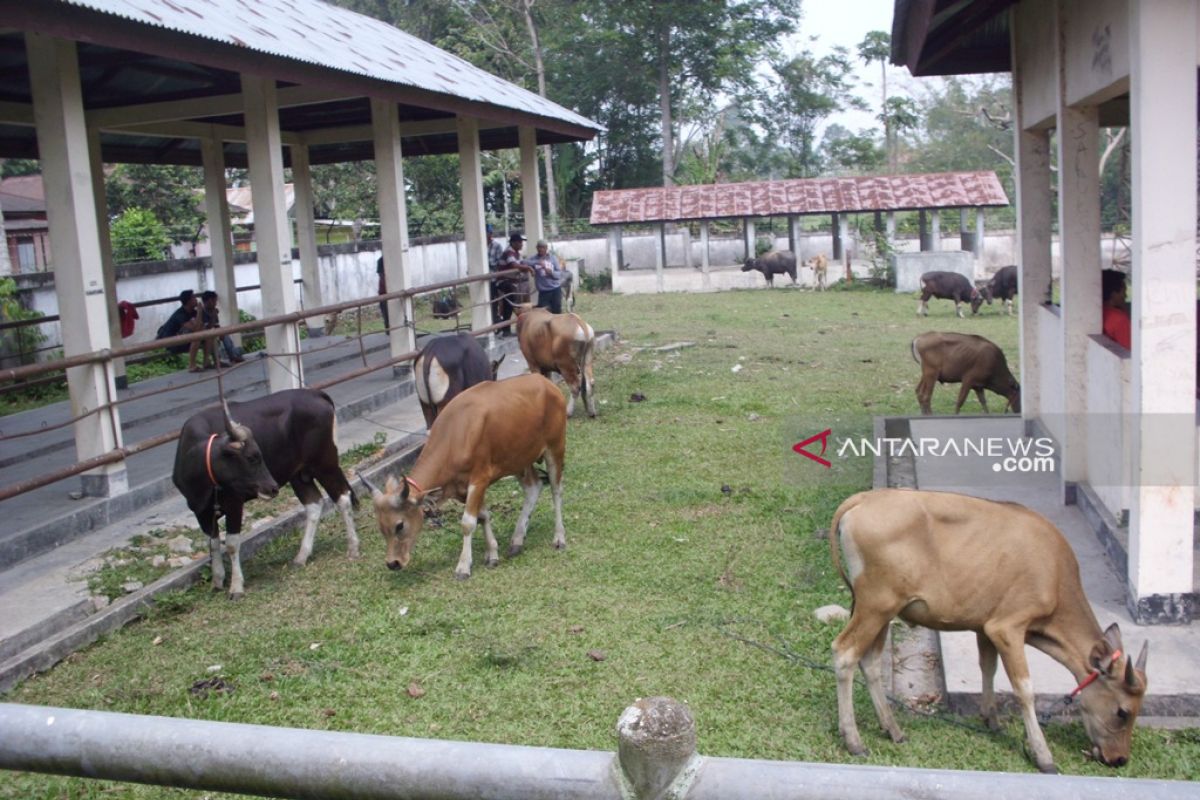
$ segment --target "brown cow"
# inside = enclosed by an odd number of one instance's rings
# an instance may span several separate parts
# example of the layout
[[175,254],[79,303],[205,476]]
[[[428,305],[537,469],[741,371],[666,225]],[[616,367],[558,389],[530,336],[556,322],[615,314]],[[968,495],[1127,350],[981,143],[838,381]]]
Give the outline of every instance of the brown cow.
[[[889,708],[882,680],[881,657],[890,621],[897,616],[909,623],[944,631],[975,631],[983,677],[981,711],[989,727],[997,728],[993,681],[998,655],[1020,702],[1030,749],[1041,772],[1057,771],[1036,717],[1033,690],[1024,650],[1027,643],[1049,655],[1071,671],[1080,686],[1077,693],[1094,758],[1110,766],[1121,766],[1129,760],[1133,727],[1146,689],[1147,642],[1135,662],[1125,654],[1117,624],[1102,631],[1084,594],[1074,553],[1060,532],[1043,517],[1016,503],[999,503],[958,494],[912,490],[882,489],[852,495],[835,512],[829,536],[832,560],[853,594],[852,617],[833,643],[838,699],[839,729],[851,754],[866,754],[856,726],[852,702],[854,667],[860,663],[879,722],[895,743],[905,739]],[[844,570],[838,549],[846,556]]]
[[569,387],[571,394],[567,407],[567,416],[573,416],[576,396],[581,395],[589,416],[596,417],[593,368],[595,341],[594,330],[580,317],[574,313],[554,314],[545,309],[535,308],[520,313],[517,324],[519,346],[531,372],[547,376],[557,371]]
[[459,579],[470,578],[472,563],[472,537],[479,521],[483,522],[487,548],[485,564],[493,567],[500,562],[485,497],[488,486],[505,476],[517,475],[525,491],[525,499],[508,552],[510,557],[521,553],[528,522],[543,485],[533,465],[544,457],[553,497],[555,516],[554,548],[566,548],[561,488],[566,442],[566,410],[562,393],[551,381],[539,375],[524,375],[497,382],[482,382],[460,393],[435,419],[419,457],[410,474],[400,481],[390,477],[383,492],[363,480],[372,491],[378,524],[387,546],[386,565],[395,571],[408,565],[412,548],[423,527],[425,505],[439,506],[449,498],[465,503],[462,524],[463,546],[454,576]]
[[1020,385],[1009,369],[1003,351],[990,340],[977,335],[948,332],[927,332],[916,337],[911,344],[912,356],[922,368],[922,376],[915,391],[923,415],[931,414],[931,397],[936,383],[962,383],[954,411],[958,414],[970,391],[974,390],[984,412],[988,413],[984,389],[989,390],[1006,398],[1010,410],[1020,413]]
[[824,254],[817,254],[808,260],[807,264],[813,268],[816,288],[822,291],[826,290],[828,259]]

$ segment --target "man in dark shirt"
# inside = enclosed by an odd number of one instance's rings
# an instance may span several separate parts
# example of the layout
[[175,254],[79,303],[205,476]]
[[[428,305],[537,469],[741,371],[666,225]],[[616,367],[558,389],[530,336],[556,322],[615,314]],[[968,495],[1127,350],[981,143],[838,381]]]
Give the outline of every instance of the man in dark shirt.
[[[180,307],[175,310],[168,319],[158,330],[156,334],[156,339],[163,339],[197,331],[202,328],[202,319],[198,312],[198,302],[193,290],[183,290],[179,296]],[[190,367],[194,368],[196,348],[188,344],[178,344],[165,347],[168,351],[174,354],[180,354],[191,351],[191,362]]]
[[[506,277],[496,281],[499,294],[503,298],[500,310],[500,322],[506,322],[510,320],[516,306],[527,301],[528,293],[526,275],[514,277]],[[508,248],[504,250],[498,267],[502,270],[519,269],[526,273],[532,274],[533,270],[521,257],[521,249],[527,238],[519,232],[513,232],[510,237]],[[510,336],[515,333],[511,327],[500,330],[499,336]]]

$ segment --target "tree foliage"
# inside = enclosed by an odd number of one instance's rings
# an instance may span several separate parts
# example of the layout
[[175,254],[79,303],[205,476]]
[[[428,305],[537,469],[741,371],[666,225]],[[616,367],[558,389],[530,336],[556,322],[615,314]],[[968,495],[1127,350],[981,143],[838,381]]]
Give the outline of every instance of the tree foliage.
[[[135,164],[120,164],[113,169],[106,179],[107,208],[110,219],[120,218],[130,209],[137,209],[156,218],[168,239],[168,243],[190,243],[194,246],[201,235],[206,218],[203,208],[203,173],[199,168],[182,166]],[[112,233],[116,249],[116,227]]]
[[774,106],[775,126],[780,142],[788,154],[786,177],[793,178],[813,177],[819,174],[821,165],[815,139],[818,123],[837,111],[861,107],[862,102],[849,91],[854,85],[853,68],[846,47],[835,47],[831,53],[819,58],[807,50],[789,60],[774,65],[778,89]]
[[119,263],[160,260],[164,257],[172,241],[163,225],[152,212],[146,209],[132,207],[127,209],[111,224],[111,236],[114,262]]

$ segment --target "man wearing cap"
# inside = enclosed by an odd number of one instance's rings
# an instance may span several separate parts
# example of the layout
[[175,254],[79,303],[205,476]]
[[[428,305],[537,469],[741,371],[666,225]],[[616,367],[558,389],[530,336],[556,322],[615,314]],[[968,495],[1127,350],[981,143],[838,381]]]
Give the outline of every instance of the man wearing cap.
[[[485,229],[489,272],[495,272],[501,269],[501,263],[505,249],[501,241],[497,240],[494,235],[495,231],[493,224],[486,224]],[[502,281],[492,280],[491,285],[491,294],[492,300],[491,307],[492,323],[496,325],[501,319],[503,302]]]
[[[503,299],[500,310],[500,322],[508,322],[516,306],[525,302],[528,294],[527,282],[524,276],[502,278],[496,282],[500,288],[498,293]],[[533,273],[532,268],[523,261],[520,250],[527,239],[521,232],[513,232],[509,239],[509,247],[503,251],[499,266],[500,270],[519,269],[526,273]],[[510,328],[506,328],[499,332],[501,336],[513,335],[514,331]]]
[[537,307],[549,309],[554,314],[562,313],[562,297],[561,286],[564,274],[555,256],[549,253],[549,244],[543,240],[539,240],[536,244],[536,254],[529,261],[533,269],[538,296]]

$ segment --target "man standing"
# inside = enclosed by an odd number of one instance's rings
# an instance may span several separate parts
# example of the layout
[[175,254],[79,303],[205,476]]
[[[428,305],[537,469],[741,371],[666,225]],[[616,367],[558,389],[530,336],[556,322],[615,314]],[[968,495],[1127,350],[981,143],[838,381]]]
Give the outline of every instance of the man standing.
[[[528,291],[526,276],[506,277],[496,281],[500,286],[500,293],[503,299],[500,311],[500,322],[507,322],[511,317],[516,306],[527,301]],[[509,241],[509,247],[504,250],[500,262],[500,270],[518,269],[526,273],[534,272],[521,258],[521,249],[527,238],[519,232],[512,232]],[[500,331],[500,336],[511,336],[514,332],[510,326]]]
[[555,256],[549,253],[549,247],[547,241],[539,240],[536,244],[536,255],[529,259],[533,269],[538,296],[537,307],[549,309],[554,314],[562,314],[562,299],[561,286],[564,274]]
[[[492,224],[485,225],[488,265],[489,272],[495,273],[501,269],[501,263],[505,249],[502,243],[494,237],[495,230]],[[504,301],[501,280],[492,280],[491,285],[491,313],[492,323],[496,324],[501,320]]]

